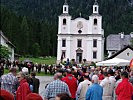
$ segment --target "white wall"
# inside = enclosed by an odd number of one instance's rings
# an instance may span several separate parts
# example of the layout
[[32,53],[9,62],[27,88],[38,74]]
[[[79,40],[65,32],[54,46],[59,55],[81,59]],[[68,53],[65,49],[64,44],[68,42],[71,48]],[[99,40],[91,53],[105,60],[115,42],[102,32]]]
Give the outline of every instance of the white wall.
[[[133,50],[132,50],[128,48],[127,49],[115,57],[115,58],[119,58],[127,60],[131,60],[133,57]],[[128,54],[129,52],[129,56]]]
[[0,44],[4,46],[8,47],[8,48],[11,53],[9,56],[9,59],[12,61],[14,61],[14,47],[11,46],[7,44],[6,45],[7,41],[4,37],[3,39],[3,36],[0,35]]
[[[82,57],[82,59],[85,59],[90,62],[92,61],[96,62],[98,61],[102,61],[104,56],[104,30],[102,28],[102,16],[101,16],[98,14],[93,15],[89,16],[89,20],[85,19],[80,17],[72,20],[70,15],[67,14],[66,16],[64,15],[59,16],[58,31],[58,44],[57,57],[57,61],[60,61],[62,52],[62,50],[66,50],[66,60],[68,57],[71,61],[71,59],[75,59],[76,61],[76,50],[78,49],[77,44],[77,40],[80,39],[82,40],[82,47],[79,49],[83,50]],[[95,48],[93,48],[93,39],[97,39],[97,47]],[[66,47],[62,47],[62,39],[66,39]],[[93,51],[97,51],[97,59],[93,59]],[[66,18],[66,25],[63,25],[63,19]],[[94,25],[94,21],[95,17],[97,20],[97,25]],[[77,26],[80,21],[82,25],[82,27],[81,28]],[[80,33],[77,31],[81,30],[82,32]]]

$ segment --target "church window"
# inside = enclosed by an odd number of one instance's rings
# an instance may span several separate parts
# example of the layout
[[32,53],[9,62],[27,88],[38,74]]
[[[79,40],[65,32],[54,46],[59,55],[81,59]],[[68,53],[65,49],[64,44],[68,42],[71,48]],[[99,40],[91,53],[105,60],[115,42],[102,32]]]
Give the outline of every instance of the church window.
[[62,42],[62,47],[66,47],[66,39],[63,39]]
[[64,11],[66,11],[66,7],[65,6]]
[[95,51],[93,51],[93,59],[96,59],[97,57],[97,52]]
[[93,47],[97,47],[97,39],[93,39]]
[[63,21],[63,25],[66,25],[66,19],[64,17]]
[[97,25],[97,19],[94,19],[94,25]]
[[79,39],[77,41],[77,47],[82,47],[82,41],[83,40]]
[[95,11],[97,11],[97,7],[95,7]]

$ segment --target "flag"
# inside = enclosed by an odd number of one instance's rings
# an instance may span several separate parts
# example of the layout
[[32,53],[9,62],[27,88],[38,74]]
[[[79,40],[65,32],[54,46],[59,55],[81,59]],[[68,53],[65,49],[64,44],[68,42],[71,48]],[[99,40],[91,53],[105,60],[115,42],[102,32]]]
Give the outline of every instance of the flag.
[[133,58],[130,62],[130,68],[133,69]]

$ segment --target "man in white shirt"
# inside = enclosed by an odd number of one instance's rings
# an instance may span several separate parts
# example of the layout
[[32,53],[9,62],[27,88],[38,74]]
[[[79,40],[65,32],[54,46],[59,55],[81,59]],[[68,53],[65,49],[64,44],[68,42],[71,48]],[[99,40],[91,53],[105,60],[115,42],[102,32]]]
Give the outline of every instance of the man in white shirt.
[[76,95],[77,99],[78,100],[85,100],[86,93],[88,88],[88,87],[93,83],[89,81],[89,74],[87,73],[85,73],[84,77],[83,75],[84,80],[85,81],[81,82],[80,83],[77,90],[76,94],[77,96]]
[[111,82],[111,87],[113,87],[109,90],[112,91],[112,96],[114,97],[115,92],[114,92],[116,81],[115,76],[114,78],[114,73],[112,69],[111,68],[108,72],[109,79]]
[[102,99],[105,100],[112,100],[113,99],[112,94],[113,91],[109,91],[111,90],[113,90],[111,89],[115,87],[112,87],[111,81],[109,80],[108,73],[106,72],[102,73],[104,74],[104,78],[100,83],[100,84],[103,88],[103,94]]

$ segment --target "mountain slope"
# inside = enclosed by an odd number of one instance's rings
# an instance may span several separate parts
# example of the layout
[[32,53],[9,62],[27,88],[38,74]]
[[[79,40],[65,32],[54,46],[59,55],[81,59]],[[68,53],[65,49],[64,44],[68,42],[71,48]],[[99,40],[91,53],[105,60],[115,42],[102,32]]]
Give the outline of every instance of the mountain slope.
[[[40,47],[41,53],[41,55],[52,55],[50,56],[56,55],[56,43],[57,38],[56,36],[57,32],[58,20],[58,16],[62,13],[62,9],[64,2],[64,0],[1,0],[1,7],[2,5],[1,14],[1,20],[2,20],[1,24],[1,28],[3,31],[9,38],[17,47],[18,48],[17,52],[22,54],[33,54],[31,49],[32,45],[38,43]],[[105,31],[105,36],[109,35],[110,34],[116,34],[120,32],[125,32],[125,34],[129,34],[133,29],[133,0],[98,0],[100,14],[103,16],[103,28]],[[82,17],[88,19],[89,15],[91,15],[92,11],[92,7],[94,3],[94,0],[67,0],[68,2],[69,8],[69,12],[73,19],[77,17],[79,17],[79,13],[82,13]],[[25,40],[27,44],[22,48],[22,43],[14,38],[15,37],[19,39],[20,35]],[[22,50],[23,48],[27,48],[27,52],[27,53],[25,53],[26,51]],[[26,30],[22,30],[25,29],[26,27]]]

